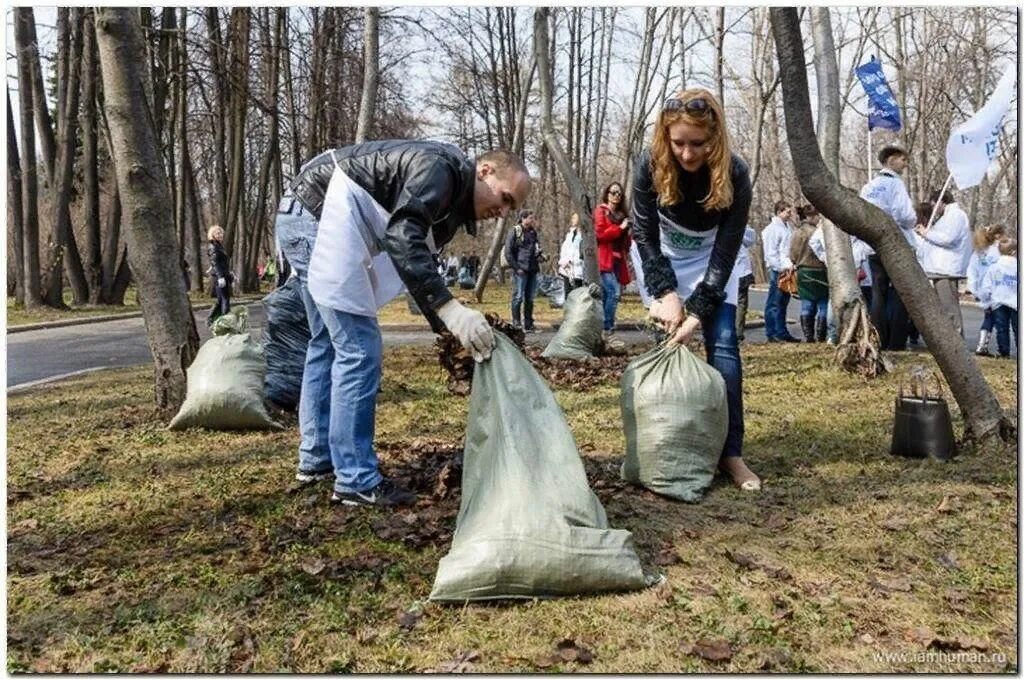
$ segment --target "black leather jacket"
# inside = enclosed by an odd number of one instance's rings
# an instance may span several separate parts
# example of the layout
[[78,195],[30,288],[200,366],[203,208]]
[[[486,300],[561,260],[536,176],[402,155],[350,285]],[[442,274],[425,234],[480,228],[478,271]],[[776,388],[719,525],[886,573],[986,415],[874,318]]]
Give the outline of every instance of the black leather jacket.
[[703,232],[718,228],[708,266],[703,278],[685,303],[686,310],[706,323],[726,297],[725,287],[732,273],[746,227],[752,195],[748,166],[738,155],[732,154],[731,173],[734,201],[726,210],[706,211],[699,202],[709,192],[710,174],[706,165],[696,173],[688,173],[680,168],[678,180],[683,200],[672,206],[658,206],[658,193],[653,185],[650,149],[639,155],[635,163],[632,197],[633,237],[637,245],[642,263],[645,286],[655,299],[678,287],[677,280],[669,260],[661,251],[660,214],[692,231]]
[[390,256],[402,281],[421,309],[433,311],[452,298],[441,277],[427,244],[427,235],[431,233],[438,250],[452,240],[461,226],[471,235],[476,234],[473,200],[475,184],[475,164],[454,146],[438,142],[393,140],[368,142],[322,153],[304,165],[290,185],[290,192],[319,220],[322,212],[325,194],[335,168],[335,161],[346,175],[370,194],[373,199],[391,214],[382,245]]
[[229,259],[221,241],[209,241],[207,252],[210,264],[210,273],[215,283],[218,278],[223,278],[229,282],[231,278]]

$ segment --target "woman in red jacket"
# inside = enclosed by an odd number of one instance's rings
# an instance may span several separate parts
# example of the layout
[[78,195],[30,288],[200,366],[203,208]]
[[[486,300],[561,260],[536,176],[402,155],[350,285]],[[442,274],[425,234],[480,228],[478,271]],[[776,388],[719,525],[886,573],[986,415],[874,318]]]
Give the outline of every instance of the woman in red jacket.
[[604,189],[601,204],[594,210],[594,219],[595,233],[598,246],[598,263],[603,291],[604,329],[608,333],[614,330],[616,311],[621,287],[630,282],[630,275],[626,264],[631,242],[629,231],[628,211],[622,186],[617,182],[613,182]]

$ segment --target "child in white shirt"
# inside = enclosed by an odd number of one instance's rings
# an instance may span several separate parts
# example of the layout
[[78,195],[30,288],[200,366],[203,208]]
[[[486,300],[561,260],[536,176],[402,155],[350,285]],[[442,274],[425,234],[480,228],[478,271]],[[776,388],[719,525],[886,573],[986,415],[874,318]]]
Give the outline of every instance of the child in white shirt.
[[996,262],[992,264],[981,278],[978,293],[980,301],[991,308],[995,330],[998,354],[1002,358],[1010,355],[1010,329],[1013,331],[1014,344],[1018,345],[1017,284],[1017,239],[1003,235],[997,243],[1000,256]]

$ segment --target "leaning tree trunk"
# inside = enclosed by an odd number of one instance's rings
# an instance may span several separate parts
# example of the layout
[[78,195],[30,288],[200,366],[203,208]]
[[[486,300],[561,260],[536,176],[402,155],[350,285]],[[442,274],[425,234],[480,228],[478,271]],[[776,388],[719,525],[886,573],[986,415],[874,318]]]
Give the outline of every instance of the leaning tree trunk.
[[583,256],[584,278],[587,283],[599,283],[599,276],[596,253],[596,240],[593,222],[593,201],[577,174],[571,166],[558,138],[554,127],[552,115],[553,93],[551,66],[548,51],[548,20],[551,8],[541,7],[534,10],[534,46],[539,76],[542,119],[542,132],[545,145],[568,188],[571,199],[580,218],[581,247]]
[[180,255],[173,222],[173,204],[144,87],[145,47],[137,10],[128,8],[97,8],[95,19],[108,123],[113,150],[113,158],[124,216],[124,230],[131,270],[136,283],[154,364],[156,406],[163,411],[176,411],[184,399],[186,388],[186,371],[198,348],[198,336],[180,270]]
[[[837,363],[846,370],[870,377],[886,372],[890,366],[881,354],[879,336],[871,323],[866,304],[858,283],[850,238],[826,218],[821,225],[827,251],[830,300],[838,328],[839,339],[835,356]],[[817,135],[826,165],[835,177],[839,177],[841,111],[838,68],[828,7],[812,7],[811,15],[818,100],[818,126]]]
[[374,119],[375,105],[377,96],[379,76],[379,17],[380,11],[378,7],[369,7],[364,9],[364,69],[362,90],[357,127],[355,138],[355,143],[361,143],[367,140]]
[[81,114],[84,215],[87,254],[85,268],[88,284],[89,303],[94,305],[99,303],[102,290],[102,241],[99,195],[98,141],[96,107],[96,84],[98,77],[98,68],[94,26],[92,9],[87,11],[83,28],[82,107]]
[[809,98],[803,44],[798,14],[796,8],[771,8],[771,20],[782,80],[786,128],[791,154],[802,191],[821,213],[848,232],[868,242],[880,257],[910,315],[936,360],[965,419],[965,442],[980,443],[996,436],[1008,442],[1015,436],[1015,428],[1003,412],[994,393],[982,375],[962,338],[954,330],[948,316],[942,311],[937,294],[929,284],[913,250],[893,221],[882,211],[839,183],[824,162],[815,136]]

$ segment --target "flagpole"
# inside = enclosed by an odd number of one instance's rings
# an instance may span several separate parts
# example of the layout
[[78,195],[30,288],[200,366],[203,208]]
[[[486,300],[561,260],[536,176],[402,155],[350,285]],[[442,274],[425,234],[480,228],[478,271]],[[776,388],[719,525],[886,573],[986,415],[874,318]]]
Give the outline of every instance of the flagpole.
[[953,177],[952,173],[950,173],[945,182],[939,194],[939,197],[936,201],[927,225],[926,224],[926,229],[932,225],[940,202],[947,189],[948,189]]
[[872,176],[871,175],[872,155],[871,142],[871,134],[870,119],[869,117],[867,128],[867,181],[871,181]]

